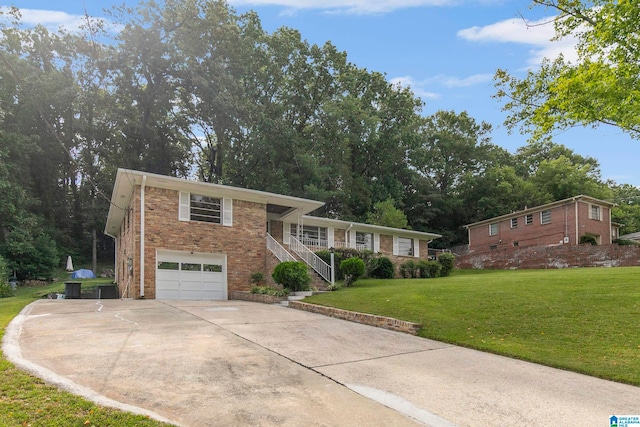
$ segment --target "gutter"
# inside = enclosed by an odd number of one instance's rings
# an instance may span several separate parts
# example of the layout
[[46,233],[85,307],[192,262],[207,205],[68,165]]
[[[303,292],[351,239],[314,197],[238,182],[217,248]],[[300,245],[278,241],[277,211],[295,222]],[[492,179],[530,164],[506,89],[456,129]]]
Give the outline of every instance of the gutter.
[[141,184],[140,199],[140,298],[145,298],[144,291],[145,267],[144,259],[145,247],[145,207],[144,209],[145,201],[145,189],[147,177],[146,175],[143,175]]

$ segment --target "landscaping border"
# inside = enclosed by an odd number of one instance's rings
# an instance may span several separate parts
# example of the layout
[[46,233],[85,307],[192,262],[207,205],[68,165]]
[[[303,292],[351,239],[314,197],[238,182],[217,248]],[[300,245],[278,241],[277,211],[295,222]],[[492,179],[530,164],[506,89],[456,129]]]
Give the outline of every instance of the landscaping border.
[[279,303],[283,301],[287,301],[287,297],[279,297],[270,295],[262,294],[253,294],[249,292],[245,291],[231,291],[230,294],[229,299],[234,300],[241,300],[269,304],[275,304]]
[[422,328],[422,324],[410,322],[388,317],[350,311],[331,307],[323,306],[296,301],[289,301],[289,307],[300,310],[324,315],[340,319],[400,332],[407,333],[413,335],[417,335],[419,330]]

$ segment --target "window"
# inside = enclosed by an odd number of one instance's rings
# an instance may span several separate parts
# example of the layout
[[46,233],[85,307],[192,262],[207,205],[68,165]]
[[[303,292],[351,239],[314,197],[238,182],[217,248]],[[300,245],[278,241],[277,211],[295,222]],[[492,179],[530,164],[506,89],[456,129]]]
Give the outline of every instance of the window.
[[203,271],[206,272],[215,272],[219,273],[222,272],[222,265],[210,264],[203,264]]
[[298,235],[298,228],[297,224],[291,224],[290,231],[292,236],[293,236],[300,240],[304,245],[309,246],[314,246],[327,247],[327,228],[325,227],[311,226],[305,225],[301,227],[300,231],[300,235]]
[[499,224],[498,223],[494,223],[489,225],[489,235],[492,236],[497,235],[498,233]]
[[232,199],[211,197],[185,192],[180,192],[179,197],[179,220],[184,221],[194,221],[225,225],[226,226],[232,226]]
[[495,250],[497,249],[497,245],[490,245],[490,250]]
[[527,214],[525,217],[525,225],[529,225],[533,224],[533,214]]
[[551,223],[551,210],[545,210],[540,212],[540,218],[541,224],[547,224]]
[[189,263],[181,263],[181,267],[180,270],[183,271],[201,271],[202,267],[202,265],[201,264]]
[[512,218],[510,221],[512,230],[513,228],[517,228],[518,226],[518,220],[517,218]]
[[210,222],[220,224],[222,219],[222,199],[190,194],[190,220],[197,221]]
[[359,250],[367,250],[374,251],[373,242],[373,233],[356,232],[356,248]]
[[589,218],[591,219],[598,220],[602,220],[601,215],[601,210],[600,206],[594,205],[590,205]]
[[398,243],[398,255],[401,256],[413,256],[414,254],[414,247],[413,243],[414,243],[413,239],[409,238],[406,238],[398,237],[397,241]]
[[514,241],[513,244],[514,247],[519,247],[519,243],[518,241]]
[[157,268],[159,269],[166,270],[179,270],[179,263],[177,262],[171,262],[160,261],[158,264]]

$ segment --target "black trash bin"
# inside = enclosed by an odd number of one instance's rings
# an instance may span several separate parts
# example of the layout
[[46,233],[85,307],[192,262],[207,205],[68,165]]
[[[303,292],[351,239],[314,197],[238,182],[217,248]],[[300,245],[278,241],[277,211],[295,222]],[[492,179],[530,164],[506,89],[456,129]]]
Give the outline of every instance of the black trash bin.
[[80,299],[81,297],[81,282],[80,282],[69,281],[65,282],[65,299]]
[[98,285],[97,290],[97,298],[100,299],[117,299],[117,288],[115,284],[110,284],[106,285]]

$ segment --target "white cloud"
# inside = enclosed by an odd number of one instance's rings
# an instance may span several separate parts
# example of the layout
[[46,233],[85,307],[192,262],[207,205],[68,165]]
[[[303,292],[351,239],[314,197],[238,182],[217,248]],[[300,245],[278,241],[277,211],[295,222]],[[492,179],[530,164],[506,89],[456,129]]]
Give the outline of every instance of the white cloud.
[[[75,32],[87,24],[87,17],[84,15],[75,15],[60,11],[52,10],[34,9],[20,8],[21,22],[27,26],[32,27],[37,25],[41,25],[53,32],[57,31],[62,28],[68,31]],[[100,20],[108,24],[110,22],[102,18],[98,18],[90,16],[91,23]],[[3,14],[7,12],[8,8],[0,6],[0,10]],[[7,19],[6,15],[3,15],[3,19]]]
[[576,40],[570,37],[557,41],[551,41],[555,34],[552,18],[547,17],[536,21],[531,21],[523,19],[511,19],[502,21],[482,27],[476,26],[458,31],[457,36],[463,39],[476,42],[518,43],[531,46],[528,62],[531,67],[538,66],[544,58],[554,59],[563,54],[566,60],[573,61],[577,59],[576,49]]
[[230,0],[229,3],[233,5],[260,6],[279,6],[287,8],[288,10],[319,9],[334,13],[342,13],[363,15],[368,14],[377,14],[390,12],[395,10],[415,7],[436,6],[449,6],[460,2],[449,0]]
[[468,87],[492,81],[493,74],[476,74],[462,78],[451,76],[440,75],[419,81],[410,76],[397,77],[390,79],[390,83],[392,84],[410,88],[413,93],[424,100],[429,99],[439,99],[442,95],[427,89],[433,86],[452,88]]
[[410,89],[415,95],[423,99],[438,99],[442,96],[440,94],[433,92],[427,91],[425,87],[428,85],[428,81],[419,82],[414,79],[410,76],[403,76],[390,79],[390,83],[404,88],[406,87]]

